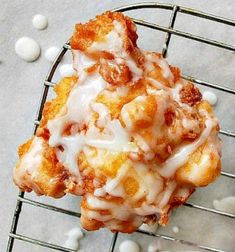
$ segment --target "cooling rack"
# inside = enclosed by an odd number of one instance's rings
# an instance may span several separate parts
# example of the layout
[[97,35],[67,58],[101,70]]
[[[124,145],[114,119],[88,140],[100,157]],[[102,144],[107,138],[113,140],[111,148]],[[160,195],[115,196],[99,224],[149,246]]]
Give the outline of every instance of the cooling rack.
[[[185,38],[207,44],[211,46],[222,48],[226,50],[235,51],[235,46],[200,36],[178,30],[174,28],[175,21],[179,12],[204,19],[211,20],[229,26],[235,26],[235,20],[233,20],[209,14],[199,11],[175,5],[159,3],[145,3],[131,4],[114,9],[114,11],[119,11],[123,12],[140,9],[159,9],[171,11],[169,23],[167,27],[140,19],[132,19],[138,25],[156,30],[159,30],[165,33],[164,43],[162,49],[162,53],[165,58],[166,56],[172,35]],[[61,208],[51,205],[38,202],[25,197],[25,193],[20,191],[17,198],[17,202],[13,217],[6,251],[9,252],[13,251],[14,247],[14,243],[15,239],[59,251],[72,252],[75,250],[70,249],[54,244],[23,235],[17,232],[17,228],[23,203],[24,204],[28,204],[35,207],[38,207],[68,215],[80,218],[80,213]],[[34,122],[34,134],[41,119],[44,105],[47,99],[47,95],[50,88],[54,86],[53,77],[58,65],[66,53],[70,48],[69,42],[66,42],[63,46],[59,54],[53,63],[49,72],[43,84],[43,90],[36,119]],[[187,245],[207,251],[220,252],[228,252],[219,248],[215,248],[195,243],[196,242],[181,239],[177,239],[171,236],[164,235],[157,233],[151,233],[140,230],[135,231],[148,236],[157,237],[162,239]],[[194,83],[235,95],[235,90],[224,86],[202,80],[186,75],[181,75],[185,79],[194,82]],[[224,216],[224,218],[229,218],[234,219],[235,215],[209,208],[197,204],[191,203],[184,203],[185,207],[196,209],[203,212],[203,211],[211,213],[211,214]],[[109,249],[109,252],[113,252],[115,248],[118,236],[118,232],[113,235]],[[235,132],[228,130],[221,129],[219,133],[235,139]],[[221,175],[234,180],[235,175],[228,172],[222,171]]]

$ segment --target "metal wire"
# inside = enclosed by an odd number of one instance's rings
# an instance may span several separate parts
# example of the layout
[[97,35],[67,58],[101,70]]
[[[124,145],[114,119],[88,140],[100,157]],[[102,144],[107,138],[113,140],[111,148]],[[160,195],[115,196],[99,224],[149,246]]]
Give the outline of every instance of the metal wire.
[[[235,51],[235,46],[218,41],[188,33],[174,29],[175,20],[176,20],[178,12],[221,23],[230,26],[235,26],[235,21],[195,10],[175,5],[158,3],[154,2],[147,3],[138,3],[120,7],[113,10],[122,12],[140,9],[154,8],[157,9],[170,10],[171,14],[168,27],[166,27],[153,23],[138,19],[133,19],[136,24],[142,26],[152,29],[162,31],[166,33],[162,51],[163,56],[166,57],[169,45],[172,35],[178,36],[193,40],[213,46],[225,49],[226,50]],[[20,215],[23,204],[28,204],[34,207],[39,207],[51,211],[55,211],[78,218],[80,218],[80,213],[61,208],[51,205],[42,203],[26,198],[24,192],[19,192],[10,230],[6,252],[12,252],[15,239],[59,251],[73,252],[74,250],[26,236],[17,233],[17,228]],[[71,49],[68,41],[63,46],[59,54],[53,63],[43,84],[43,90],[36,119],[35,118],[33,132],[35,133],[42,116],[43,107],[46,101],[49,89],[56,85],[52,80],[58,65],[67,51]],[[170,241],[188,245],[208,251],[219,252],[226,252],[226,251],[194,243],[194,242],[184,240],[160,234],[155,234],[140,230],[137,230],[138,233],[159,238]],[[197,84],[216,89],[235,96],[235,90],[218,84],[212,83],[189,76],[185,75],[181,77]],[[187,201],[184,206],[200,211],[204,211],[213,214],[219,215],[225,217],[234,219],[235,215],[202,206]],[[115,233],[110,244],[109,252],[113,252],[115,249],[118,233]],[[219,133],[229,137],[235,137],[235,132],[222,129]],[[228,172],[222,171],[221,175],[234,180],[235,175]]]

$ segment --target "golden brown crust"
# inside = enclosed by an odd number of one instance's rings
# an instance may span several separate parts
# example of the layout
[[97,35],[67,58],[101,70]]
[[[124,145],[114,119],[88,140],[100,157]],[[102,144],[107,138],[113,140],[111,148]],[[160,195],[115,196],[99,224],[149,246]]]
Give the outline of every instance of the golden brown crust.
[[75,77],[68,77],[64,78],[54,87],[54,91],[56,94],[56,98],[53,99],[45,103],[43,110],[43,116],[40,122],[39,128],[44,128],[49,120],[53,119],[60,111],[66,102],[70,91],[71,91],[72,85],[76,82],[77,78],[77,77],[73,76]]
[[113,23],[115,20],[121,23],[124,28],[126,33],[126,37],[124,40],[125,43],[124,48],[128,51],[132,51],[133,45],[135,48],[137,39],[136,28],[132,21],[127,17],[125,17],[122,13],[118,12],[111,12],[109,11],[101,15],[96,16],[96,20],[91,20],[85,24],[76,24],[74,33],[70,41],[71,47],[74,49],[78,49],[82,51],[86,51],[90,47],[93,42],[99,42],[104,40],[105,35],[112,31],[114,26]]
[[[19,186],[21,190],[26,191],[30,191],[33,189],[39,194],[41,194],[57,198],[62,197],[65,193],[66,186],[64,182],[67,177],[66,171],[58,162],[55,152],[54,148],[49,147],[48,143],[43,140],[43,147],[42,158],[38,166],[34,171],[26,170],[24,175],[24,171],[22,171],[21,163],[24,162],[24,158],[30,150],[33,142],[36,137],[35,136],[19,147],[19,155],[20,159],[16,166],[15,170],[14,179],[15,183]],[[19,175],[24,182],[21,186],[18,182],[17,178]]]
[[68,175],[65,170],[63,166],[58,162],[54,149],[49,147],[50,146],[46,146],[43,155],[43,161],[38,171],[39,176],[38,177],[35,181],[42,190],[44,193],[46,195],[58,198],[58,197],[62,197],[65,193],[65,191],[66,187],[64,182]]
[[118,64],[113,62],[111,63],[102,59],[99,70],[100,75],[102,76],[105,81],[112,85],[124,85],[131,80],[131,73],[128,67],[124,64]]
[[191,106],[195,105],[197,102],[201,101],[202,97],[202,95],[199,90],[196,86],[189,82],[189,83],[182,88],[180,92],[180,97],[182,102],[185,103],[186,103]]
[[20,159],[24,154],[28,152],[32,143],[33,139],[33,137],[31,138],[27,141],[18,147],[18,155]]
[[[221,163],[220,156],[216,155],[215,154],[209,147],[207,142],[199,147],[195,152],[191,154],[188,162],[177,170],[176,175],[176,179],[179,184],[184,184],[198,187],[205,186],[212,182],[219,176],[221,169]],[[206,154],[208,159],[206,163],[203,162],[203,159],[205,159]]]

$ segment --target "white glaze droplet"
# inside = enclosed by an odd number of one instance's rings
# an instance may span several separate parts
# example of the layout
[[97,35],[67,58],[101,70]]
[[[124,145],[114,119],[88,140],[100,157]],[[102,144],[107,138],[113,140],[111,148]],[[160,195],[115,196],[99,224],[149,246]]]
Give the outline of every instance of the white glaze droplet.
[[220,211],[223,211],[229,213],[235,214],[235,197],[233,196],[228,196],[230,197],[226,197],[220,200],[214,200],[213,203],[214,208]]
[[73,228],[66,234],[68,237],[64,244],[64,246],[72,249],[77,250],[79,247],[79,241],[84,235],[82,231],[79,227],[75,227],[77,228]]
[[173,225],[172,230],[174,233],[178,233],[179,231],[179,227],[178,226],[174,226]]
[[72,240],[71,239],[67,239],[64,244],[64,247],[76,250],[79,248],[79,244],[78,241]]
[[61,76],[63,77],[67,77],[75,75],[76,72],[75,71],[73,68],[73,65],[71,64],[64,64],[60,66],[59,71]]
[[15,44],[15,51],[18,56],[24,60],[30,62],[35,61],[40,55],[41,50],[39,44],[34,40],[28,37],[23,37],[19,39],[18,39]]
[[122,242],[119,247],[119,252],[139,252],[140,250],[139,245],[135,242],[131,240],[126,240]]
[[151,225],[147,224],[146,225],[145,223],[141,225],[139,229],[144,231],[152,233],[156,233],[158,227],[158,223],[155,223]]
[[60,50],[60,48],[55,46],[51,46],[53,47],[48,48],[45,53],[45,57],[49,62],[53,62],[58,54]]
[[203,93],[203,99],[206,100],[210,103],[210,105],[214,106],[217,102],[217,98],[216,94],[210,91],[206,91],[204,92]]
[[84,235],[82,231],[79,227],[75,227],[77,228],[73,228],[66,234],[71,238],[73,238],[79,240],[82,238],[83,238]]
[[46,29],[48,25],[48,21],[46,17],[40,14],[38,14],[34,16],[32,20],[32,23],[35,28],[39,30],[41,30]]
[[155,240],[150,244],[149,244],[148,248],[148,252],[157,252],[161,250],[162,246],[161,247],[161,242],[159,240]]
[[197,140],[180,148],[178,151],[169,158],[168,158],[159,171],[162,176],[169,177],[173,175],[177,168],[185,164],[188,160],[188,156],[195,151],[198,147],[204,143],[209,136],[214,125],[214,121],[211,119],[207,119],[205,123],[206,127]]

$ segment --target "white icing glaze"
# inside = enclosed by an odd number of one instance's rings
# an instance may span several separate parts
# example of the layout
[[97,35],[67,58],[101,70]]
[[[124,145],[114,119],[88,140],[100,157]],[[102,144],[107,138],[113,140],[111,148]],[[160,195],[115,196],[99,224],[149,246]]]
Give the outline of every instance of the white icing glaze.
[[163,191],[163,196],[158,205],[160,207],[158,208],[163,208],[168,203],[171,196],[176,187],[176,185],[177,185],[175,181],[169,181],[167,186],[164,192]]
[[149,146],[146,142],[140,135],[136,134],[135,135],[135,139],[137,143],[137,144],[143,152],[150,154],[153,154],[151,155],[149,156],[152,157],[151,160],[154,156],[154,154]]
[[73,68],[77,71],[80,81],[87,77],[87,74],[84,70],[92,66],[97,62],[93,60],[80,51],[78,50],[73,50]]
[[[67,167],[72,174],[79,175],[79,171],[78,167],[77,162],[78,155],[82,149],[82,148],[85,143],[84,135],[80,134],[77,134],[73,136],[64,137],[58,142],[55,143],[63,146],[62,147],[65,149],[63,151],[57,150],[57,156],[59,157],[61,164],[62,162],[64,166]],[[52,139],[50,142],[51,146],[53,144]]]
[[87,202],[89,206],[90,207],[96,209],[102,210],[103,209],[111,209],[111,208],[114,204],[110,202],[108,202],[104,200],[99,199],[90,194],[88,195],[87,196]]
[[149,167],[139,162],[137,163],[135,163],[136,168],[136,172],[138,173],[140,178],[145,178],[141,181],[139,181],[139,182],[141,186],[140,187],[142,190],[142,192],[138,192],[142,194],[137,196],[139,196],[138,198],[135,194],[135,199],[138,200],[142,197],[146,195],[146,199],[148,203],[153,203],[157,196],[163,189],[163,181],[161,177],[156,173],[150,173],[149,171]]
[[[78,82],[71,91],[66,104],[65,109],[66,113],[52,120],[48,121],[48,128],[51,135],[49,140],[49,144],[54,147],[62,145],[64,151],[57,150],[57,155],[60,161],[69,169],[71,173],[79,177],[79,171],[76,160],[77,156],[82,149],[85,143],[85,137],[84,133],[77,133],[73,135],[69,136],[62,136],[64,130],[67,125],[75,123],[82,127],[89,119],[87,115],[89,114],[91,101],[95,98],[100,91],[103,90],[106,85],[102,78],[96,73],[89,75],[84,71],[88,65],[86,60],[86,56],[80,57],[82,55],[76,51],[74,53],[74,59],[75,61],[74,65],[80,74]],[[80,63],[75,62],[77,61]]]
[[215,93],[211,91],[206,91],[204,92],[203,93],[203,99],[208,101],[210,104],[210,105],[214,106],[217,102],[217,97]]
[[53,62],[58,54],[59,54],[60,50],[60,48],[55,46],[51,46],[53,47],[49,47],[46,51],[45,53],[45,57],[49,62]]
[[169,65],[165,59],[163,58],[161,58],[154,54],[150,53],[145,53],[146,63],[145,61],[145,66],[148,71],[151,71],[154,67],[153,63],[155,63],[162,69],[162,73],[163,77],[167,79],[170,83],[171,85],[173,82],[173,75],[170,69]]
[[97,112],[99,115],[99,117],[97,121],[97,126],[100,127],[105,127],[105,125],[107,121],[107,120],[111,120],[108,108],[103,104],[101,103],[91,103],[91,107],[93,111]]
[[[210,163],[211,153],[205,150],[203,155],[200,160],[196,165],[196,163],[192,165],[189,178],[192,181],[199,179],[200,179],[200,175],[202,170],[207,168]],[[214,157],[217,158],[216,156]],[[214,154],[216,155],[216,153]],[[217,154],[218,156],[218,153]]]
[[64,64],[60,66],[59,69],[60,75],[63,77],[68,77],[72,76],[77,74],[76,73],[74,69],[73,70],[73,65],[71,64]]
[[[89,76],[80,83],[74,86],[74,87],[70,94],[66,104],[66,114],[49,121],[48,122],[48,128],[51,135],[49,140],[49,144],[54,147],[61,145],[63,146],[64,150],[59,156],[59,160],[70,170],[70,172],[76,175],[79,175],[79,171],[76,160],[77,156],[82,149],[85,143],[85,137],[83,133],[77,134],[70,136],[62,136],[64,129],[65,131],[66,124],[75,122],[82,126],[87,121],[90,108],[90,103],[96,96],[105,86],[105,84],[102,78],[96,74]],[[57,153],[61,152],[59,149]]]
[[104,189],[105,188],[98,188],[94,190],[94,195],[98,197],[102,197],[106,195],[106,193]]
[[164,90],[169,91],[170,89],[160,82],[152,78],[149,77],[147,78],[154,86],[155,87],[158,89],[160,89]]
[[180,105],[180,106],[184,105],[181,103],[180,93],[180,89],[181,91],[182,86],[181,82],[178,82],[175,86],[175,87],[171,89],[171,91],[173,99],[177,101]]
[[41,138],[35,137],[33,141],[32,142],[30,149],[30,154],[28,153],[25,154],[21,161],[20,166],[18,169],[21,170],[22,175],[25,172],[29,173],[31,175],[32,179],[36,176],[37,170],[40,166],[42,163],[42,162],[43,142]]
[[114,30],[110,31],[105,37],[105,41],[99,42],[93,42],[91,46],[90,45],[89,50],[94,51],[106,51],[111,52],[115,54],[118,54],[123,51],[123,40],[120,33],[122,33],[123,27],[122,29],[122,25],[119,22],[115,21],[114,22]]
[[182,124],[184,128],[188,130],[196,128],[198,125],[198,121],[196,120],[192,120],[185,117],[183,117],[182,120]]
[[79,240],[84,237],[84,235],[81,229],[82,228],[76,227],[75,227],[70,230],[69,231],[66,235],[73,239]]
[[181,90],[183,86],[187,84],[187,81],[183,79],[180,79],[175,85],[175,87],[173,88],[168,89],[169,92],[174,100],[178,102],[177,103],[181,106],[180,107],[185,109],[189,112],[192,111],[192,107],[186,103],[182,103],[181,101],[180,94],[180,90]]
[[164,125],[165,121],[165,117],[164,115],[167,108],[169,108],[169,107],[172,102],[170,95],[171,94],[169,94],[163,90],[159,90],[156,94],[157,106],[157,113],[155,113],[154,122],[152,128],[151,126],[151,130],[154,136],[159,137],[162,135],[162,126]]
[[43,139],[38,137],[34,137],[30,147],[30,151],[25,154],[21,160],[18,167],[14,171],[14,180],[18,185],[22,185],[30,188],[32,186],[33,189],[40,195],[41,191],[32,181],[37,175],[39,167],[42,165],[43,158],[42,160],[43,154]]
[[133,209],[134,213],[135,213],[141,216],[151,215],[153,214],[162,213],[162,210],[156,206],[154,205],[150,205],[146,202],[145,202],[140,206],[142,207],[136,208]]
[[214,121],[210,119],[207,119],[205,123],[206,128],[204,130],[201,134],[199,138],[192,143],[188,144],[182,147],[177,151],[169,158],[166,161],[159,169],[159,172],[162,176],[167,177],[171,177],[179,167],[185,164],[188,160],[190,154],[194,152],[197,148],[205,142],[209,136],[212,129],[214,125]]
[[119,252],[139,252],[140,250],[139,245],[135,242],[131,240],[126,240],[122,242],[119,247]]
[[89,48],[90,51],[107,51],[112,53],[116,56],[115,61],[118,63],[125,63],[129,68],[132,74],[132,81],[134,82],[140,79],[142,75],[143,71],[143,70],[136,65],[136,63],[131,57],[125,50],[123,50],[124,46],[123,45],[123,37],[125,33],[125,31],[122,24],[116,20],[112,23],[114,24],[114,29],[108,33],[105,37],[105,41],[101,42],[93,42],[92,44]]
[[157,222],[153,224],[145,224],[145,223],[140,226],[139,229],[150,233],[156,233],[158,227],[158,223]]
[[[162,191],[163,186],[163,182],[161,178],[155,174],[149,173],[145,165],[137,162],[136,167],[136,171],[139,176],[134,177],[138,182],[139,186],[139,190],[132,197],[132,201],[136,202],[145,196],[146,196],[146,200],[149,204],[153,203],[158,194]],[[96,189],[94,195],[97,196],[103,196],[107,194],[119,197],[125,196],[125,193],[122,182],[122,179],[125,178],[128,173],[129,167],[131,167],[131,161],[123,164],[119,169],[116,176],[112,179],[108,179],[105,185],[101,188]],[[148,210],[152,212],[150,213],[155,213],[159,210],[154,207]],[[139,212],[143,212],[143,208],[141,207],[135,210]],[[145,206],[142,207],[146,208]],[[145,179],[139,179],[144,178]]]
[[137,147],[133,144],[130,141],[130,137],[128,133],[121,125],[120,121],[115,119],[111,121],[107,121],[105,131],[106,129],[106,134],[96,131],[95,134],[91,131],[95,128],[91,128],[87,133],[87,139],[86,143],[89,145],[94,147],[108,149],[114,151],[122,151],[126,152],[129,151],[137,152]]
[[213,203],[214,208],[220,211],[223,211],[228,213],[235,214],[235,197],[233,196],[228,196],[230,197],[226,197],[220,200],[214,200]]
[[190,193],[190,191],[188,187],[180,187],[182,188],[178,188],[177,191],[177,195],[178,197],[187,198]]
[[106,222],[107,224],[107,228],[109,228],[111,230],[120,230],[122,228],[121,224],[114,220],[110,220]]
[[19,39],[18,39],[15,44],[15,51],[18,56],[24,60],[30,62],[35,61],[40,55],[41,50],[39,45],[36,41],[31,38],[27,37],[23,37]]
[[179,231],[179,227],[178,226],[174,226],[173,225],[172,230],[174,233],[178,233]]
[[63,246],[67,248],[74,249],[75,250],[79,249],[79,245],[78,241],[71,239],[67,239],[64,244]]
[[21,162],[21,166],[26,170],[34,177],[34,173],[38,171],[37,170],[41,164],[42,162],[43,143],[43,141],[41,138],[37,137],[35,137],[32,142],[30,149],[31,156],[29,153],[27,153],[25,154]]
[[123,187],[118,186],[123,178],[125,177],[128,171],[129,167],[130,166],[126,163],[124,163],[119,169],[115,178],[108,181],[107,181],[105,186],[103,187],[104,191],[111,195],[119,197],[122,197],[124,195],[124,191]]
[[71,92],[69,96],[68,100],[66,104],[67,108],[67,116],[66,121],[79,123],[80,125],[87,122],[89,118],[86,116],[89,114],[90,108],[90,104],[95,98],[99,93],[101,91],[105,88],[106,84],[101,77],[97,74],[92,74],[94,75],[89,75],[82,83],[78,82],[78,83]]
[[129,207],[126,205],[125,204],[117,206],[116,204],[102,199],[100,199],[90,194],[87,194],[87,202],[90,208],[92,209],[96,209],[100,210],[105,209],[109,210],[111,214],[109,215],[103,215],[91,210],[87,211],[86,209],[86,213],[85,213],[88,218],[95,219],[101,221],[105,221],[110,220],[114,218],[125,221],[126,220],[129,218],[130,214],[130,207]]
[[132,121],[129,115],[128,108],[128,104],[125,104],[122,109],[121,112],[121,117],[123,121],[124,122],[127,129],[130,130],[131,130],[133,126]]
[[[79,171],[76,160],[78,155],[84,146],[85,144],[100,148],[104,148],[116,151],[128,151],[130,150],[135,151],[136,147],[129,142],[129,135],[123,128],[118,120],[111,120],[104,105],[92,102],[97,95],[101,91],[106,87],[106,83],[98,73],[88,74],[85,69],[93,65],[94,61],[90,60],[84,55],[77,51],[74,51],[74,67],[77,69],[79,76],[78,82],[70,93],[65,109],[65,115],[60,116],[48,122],[48,128],[51,135],[48,143],[53,147],[62,146],[64,150],[57,149],[57,153],[60,162],[61,162],[69,169],[72,174],[79,176]],[[62,136],[66,126],[70,123],[75,123],[81,126],[89,122],[91,108],[99,114],[98,126],[106,125],[105,131],[101,132],[96,126],[91,126],[85,135],[81,132],[70,136]]]
[[121,115],[122,119],[126,126],[126,127],[128,130],[132,130],[133,126],[132,120],[130,114],[134,113],[135,115],[135,120],[140,120],[151,121],[152,119],[145,113],[144,109],[142,109],[141,103],[145,104],[144,103],[148,100],[148,97],[146,96],[138,96],[130,102],[124,105],[121,110]]
[[79,227],[75,227],[77,228],[73,228],[67,233],[66,234],[68,237],[64,244],[64,246],[69,248],[72,249],[77,250],[79,247],[79,240],[83,238],[84,235],[82,231]]
[[48,25],[48,21],[46,17],[40,14],[38,14],[34,16],[32,20],[32,23],[35,28],[39,30],[41,30],[46,29]]
[[132,74],[132,80],[133,82],[138,81],[141,77],[143,72],[142,69],[137,66],[135,62],[127,53],[123,53],[122,56],[125,59],[119,58],[118,58],[115,60],[119,63],[125,63],[128,67]]
[[164,58],[160,58],[162,59],[157,60],[158,65],[160,66],[163,72],[163,76],[167,79],[173,81],[173,75],[169,67],[169,65],[165,59]]

